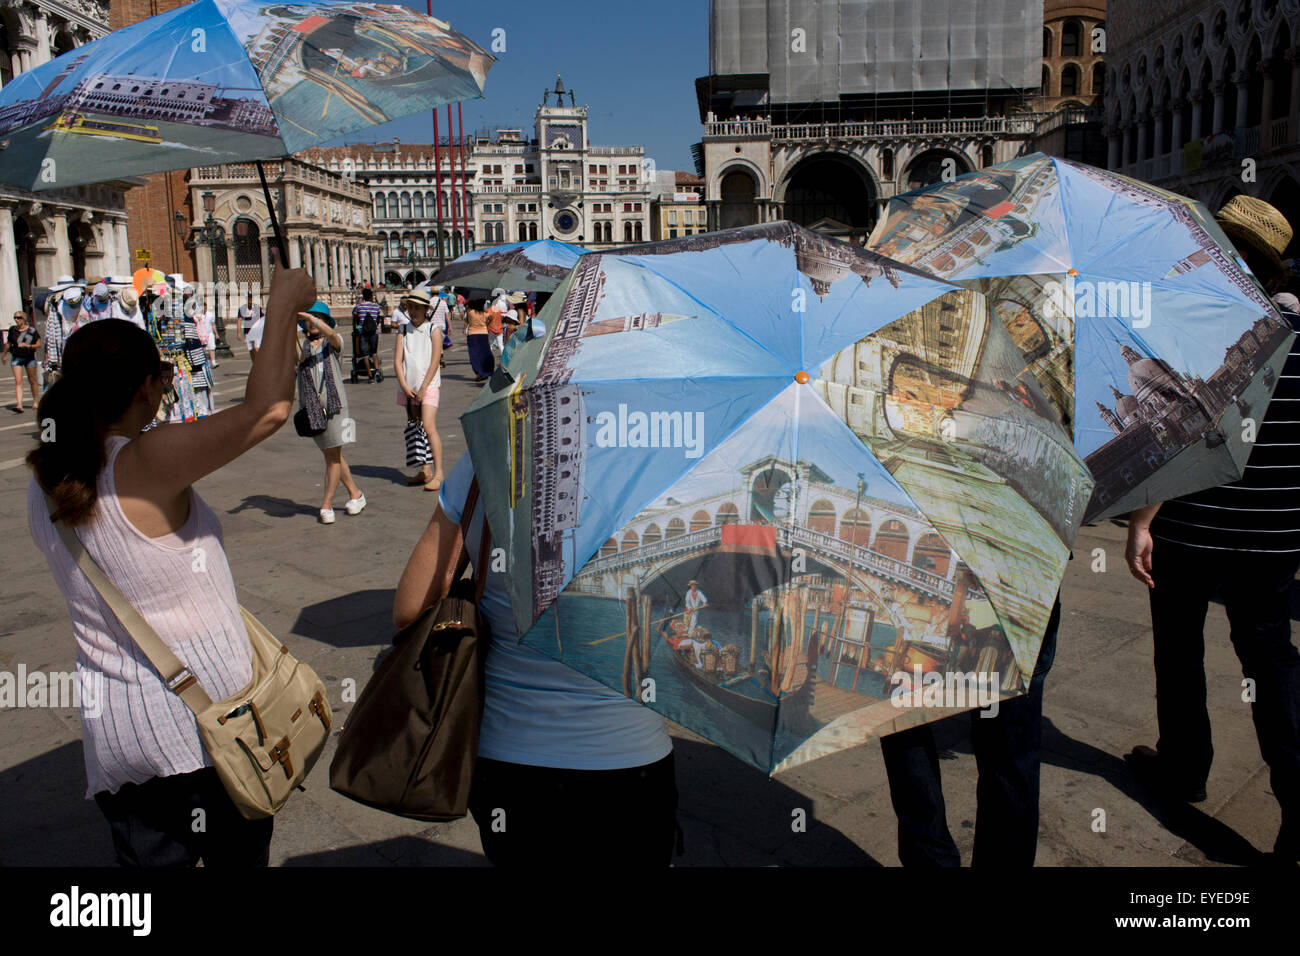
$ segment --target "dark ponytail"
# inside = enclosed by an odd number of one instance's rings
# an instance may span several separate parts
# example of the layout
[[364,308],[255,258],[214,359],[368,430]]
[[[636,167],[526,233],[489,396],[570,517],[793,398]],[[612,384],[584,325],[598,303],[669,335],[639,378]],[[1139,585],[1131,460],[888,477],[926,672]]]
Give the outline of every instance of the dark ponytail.
[[103,319],[84,326],[69,337],[62,357],[61,376],[40,399],[37,412],[42,441],[25,458],[39,485],[55,502],[54,516],[72,527],[92,518],[97,498],[97,479],[107,459],[104,444],[108,429],[126,414],[142,384],[161,373],[161,358],[152,336],[132,323],[121,319]]

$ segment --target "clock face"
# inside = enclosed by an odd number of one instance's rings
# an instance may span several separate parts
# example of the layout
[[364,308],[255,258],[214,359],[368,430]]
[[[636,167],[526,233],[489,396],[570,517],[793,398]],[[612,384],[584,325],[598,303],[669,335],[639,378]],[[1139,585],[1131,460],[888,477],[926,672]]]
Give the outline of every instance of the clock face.
[[579,222],[577,216],[570,210],[562,210],[556,214],[553,221],[557,231],[563,233],[571,233],[577,229]]

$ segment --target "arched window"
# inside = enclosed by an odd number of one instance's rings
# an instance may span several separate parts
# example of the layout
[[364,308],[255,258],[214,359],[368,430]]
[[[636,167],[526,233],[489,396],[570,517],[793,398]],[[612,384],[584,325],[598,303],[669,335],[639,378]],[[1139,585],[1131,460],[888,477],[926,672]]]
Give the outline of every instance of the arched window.
[[600,557],[604,557],[615,554],[619,551],[619,543],[617,539],[611,537],[603,544],[599,552]]
[[737,506],[729,502],[725,502],[719,506],[715,516],[715,524],[719,526],[729,524],[735,524],[739,522],[739,515]]
[[1060,92],[1061,97],[1076,96],[1079,92],[1079,81],[1080,75],[1078,67],[1073,64],[1069,64],[1062,70]]
[[825,499],[818,499],[811,504],[807,524],[810,530],[816,531],[824,534],[833,535],[835,531],[836,513],[833,503]]
[[403,191],[400,197],[400,210],[401,218],[410,220],[412,211],[411,206],[411,198],[410,193]]
[[865,547],[870,543],[871,521],[866,511],[857,508],[847,510],[841,519],[839,537],[843,540],[859,546]]
[[690,532],[694,532],[706,529],[710,527],[712,522],[708,513],[703,510],[698,510],[692,517],[689,528]]
[[424,201],[422,193],[416,192],[413,196],[413,214],[415,219],[423,219],[425,215],[424,210]]
[[914,551],[912,563],[914,567],[920,568],[941,576],[946,576],[951,558],[951,552],[940,536],[933,533],[929,533],[922,536],[918,541]]
[[636,242],[643,242],[643,223],[639,220],[634,223],[634,238]]
[[425,202],[426,216],[429,218],[436,218],[438,211],[436,207],[436,196],[434,192],[429,191],[425,193]]
[[527,240],[527,224],[522,222],[518,223],[518,240],[522,242]]
[[1041,87],[1043,96],[1051,96],[1051,71],[1045,63],[1042,67]]
[[375,219],[383,219],[387,218],[387,206],[386,197],[382,193],[375,196]]
[[651,524],[645,531],[642,537],[642,543],[646,546],[657,543],[663,539],[663,532],[657,524]]
[[992,145],[987,143],[980,146],[980,151],[981,167],[987,167],[994,164],[994,149]]
[[1043,28],[1043,44],[1042,55],[1049,58],[1052,54],[1053,38],[1051,29],[1047,27]]
[[624,242],[632,242],[632,222],[624,222]]
[[906,528],[902,523],[896,520],[889,520],[882,525],[877,535],[874,551],[902,561],[906,559],[908,543],[908,536]]
[[1066,22],[1062,30],[1061,55],[1066,57],[1079,55],[1081,50],[1081,27],[1078,21],[1071,20]]
[[235,282],[261,283],[264,278],[262,272],[260,232],[258,225],[250,219],[239,218],[233,225],[235,261]]
[[684,521],[679,517],[675,517],[667,524],[666,538],[672,538],[682,536],[686,534],[686,526]]
[[892,181],[894,177],[894,151],[890,148],[884,148],[881,153],[880,165],[882,178],[887,181]]
[[398,194],[394,191],[388,192],[388,200],[387,204],[388,212],[389,219],[395,219],[399,217],[399,201]]
[[639,547],[639,537],[634,530],[629,529],[622,535],[621,551],[627,551]]
[[528,223],[529,239],[533,241],[538,240],[538,228],[535,222]]

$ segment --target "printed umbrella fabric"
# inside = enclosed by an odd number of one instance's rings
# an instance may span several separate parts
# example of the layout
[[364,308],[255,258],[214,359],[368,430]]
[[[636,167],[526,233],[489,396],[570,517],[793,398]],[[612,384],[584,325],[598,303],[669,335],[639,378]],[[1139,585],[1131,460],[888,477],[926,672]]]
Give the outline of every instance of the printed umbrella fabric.
[[370,3],[275,3],[262,0],[200,0],[109,34],[20,75],[0,91],[0,180],[37,191],[173,169],[284,156],[353,131],[456,101],[480,97],[493,57],[446,23],[402,6]]
[[1012,385],[1025,363],[981,296],[784,222],[635,247],[628,255],[585,255],[543,312],[546,336],[523,344],[462,418],[493,534],[506,553],[517,628],[523,640],[709,738],[756,767],[772,773],[879,735],[1025,690],[1091,485],[1087,470],[1033,379]]
[[1035,154],[894,198],[870,239],[872,250],[984,293],[1020,349],[1031,373],[1059,414],[1097,482],[1085,519],[1092,521],[1240,478],[1250,451],[1251,421],[1259,421],[1280,375],[1293,334],[1207,210],[1196,201],[1087,165]]
[[451,285],[465,288],[522,290],[554,292],[588,249],[549,239],[482,248],[466,253],[439,271],[430,282],[434,285]]

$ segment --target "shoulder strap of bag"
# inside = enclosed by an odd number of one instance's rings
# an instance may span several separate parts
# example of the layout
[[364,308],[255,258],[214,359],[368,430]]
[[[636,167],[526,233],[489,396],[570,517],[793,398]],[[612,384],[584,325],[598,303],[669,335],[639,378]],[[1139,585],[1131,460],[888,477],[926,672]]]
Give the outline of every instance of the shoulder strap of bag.
[[51,511],[51,519],[65,545],[82,571],[162,677],[168,689],[179,696],[191,711],[197,715],[208,709],[212,702],[191,671],[175,655],[156,632],[122,594],[88,553],[73,530],[53,517],[54,504],[46,495]]
[[443,583],[442,594],[448,594],[453,584],[462,577],[469,562],[469,556],[465,545],[465,541],[479,494],[479,486],[476,475],[467,493],[452,554],[452,559],[449,563],[447,576]]

